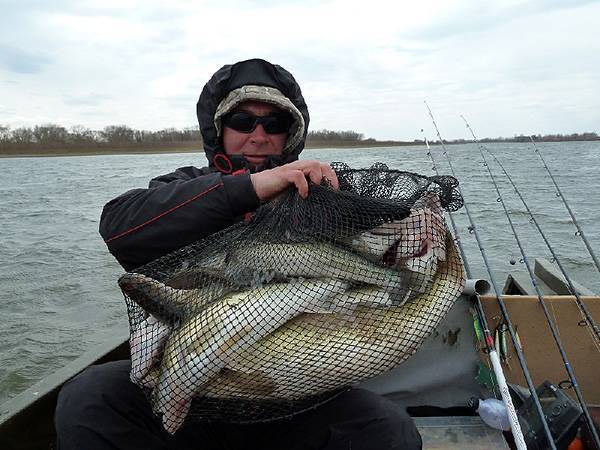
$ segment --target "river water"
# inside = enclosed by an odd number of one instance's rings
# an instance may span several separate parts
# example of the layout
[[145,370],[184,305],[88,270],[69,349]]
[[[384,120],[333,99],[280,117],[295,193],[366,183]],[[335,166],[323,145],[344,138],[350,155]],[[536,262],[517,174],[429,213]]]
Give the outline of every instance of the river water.
[[[129,189],[147,186],[149,179],[187,165],[203,166],[207,162],[202,154],[184,154],[17,158],[0,159],[2,169],[0,225],[0,404],[116,333],[123,333],[127,328],[126,308],[116,281],[122,270],[109,253],[97,231],[101,209],[107,201]],[[521,191],[563,264],[574,279],[600,293],[600,278],[540,162],[530,146],[523,144],[491,144],[487,147],[501,160]],[[508,272],[516,270],[525,272],[516,243],[478,150],[474,145],[453,145],[448,148],[452,165],[460,182],[465,199],[481,237],[496,279],[502,285]],[[596,254],[600,256],[600,142],[575,142],[571,143],[544,143],[539,146]],[[352,167],[368,167],[377,162],[384,162],[391,168],[433,175],[433,166],[424,146],[410,146],[372,149],[328,149],[306,150],[301,157],[346,162]],[[524,208],[497,167],[491,164],[528,256],[551,257]],[[454,215],[474,276],[488,276],[463,208]],[[433,151],[440,173],[451,174],[447,158],[437,146]]]

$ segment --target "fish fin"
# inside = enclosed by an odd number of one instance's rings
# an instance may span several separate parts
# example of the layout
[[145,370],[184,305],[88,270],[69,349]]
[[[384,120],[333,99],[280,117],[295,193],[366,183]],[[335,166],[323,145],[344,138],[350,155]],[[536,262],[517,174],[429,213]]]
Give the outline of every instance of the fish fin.
[[135,379],[133,378],[133,374],[130,378],[133,383],[145,388],[153,389],[157,386],[159,382],[160,372],[160,365],[154,364],[141,378]]
[[168,405],[167,411],[163,412],[162,421],[163,427],[169,434],[173,435],[184,423],[191,405],[191,399],[182,399],[172,404]]

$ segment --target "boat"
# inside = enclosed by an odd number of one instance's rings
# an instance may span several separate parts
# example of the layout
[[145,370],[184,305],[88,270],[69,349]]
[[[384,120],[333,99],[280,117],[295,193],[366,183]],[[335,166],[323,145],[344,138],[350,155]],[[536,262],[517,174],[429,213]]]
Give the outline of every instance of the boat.
[[[475,380],[475,375],[485,358],[476,344],[470,297],[464,294],[438,328],[415,355],[396,369],[365,382],[362,386],[409,405],[409,412],[413,417],[422,436],[424,449],[511,449],[510,435],[487,426],[467,405],[469,398],[481,394],[481,386]],[[63,384],[91,365],[129,358],[128,329],[112,337],[0,406],[0,448],[4,450],[43,450],[55,448],[54,413],[58,394]],[[536,259],[536,279],[555,308],[562,308],[570,304],[567,286],[548,260]],[[537,361],[533,356],[546,343],[530,339],[525,326],[519,327],[528,361],[536,361],[530,369],[535,382],[542,382],[547,379],[554,383],[560,383],[565,377],[556,375],[555,370],[561,364],[552,355]],[[514,273],[508,276],[502,292],[513,317],[518,322],[522,314],[526,314],[534,298],[520,274]],[[585,362],[586,354],[573,352],[573,367],[582,359],[586,375],[578,376],[596,420],[600,422],[600,388],[594,381],[595,369]],[[488,322],[495,324],[499,317],[495,307],[495,296],[481,295]],[[581,286],[576,286],[595,314],[600,314],[600,298]],[[523,385],[516,367],[506,372],[510,385]],[[438,372],[444,367],[446,383],[442,387],[439,377],[424,378],[423,374]],[[508,355],[507,361],[513,360],[512,366],[518,366],[513,355]],[[536,330],[537,325],[528,319],[529,328]],[[578,337],[573,334],[572,339],[576,341]]]

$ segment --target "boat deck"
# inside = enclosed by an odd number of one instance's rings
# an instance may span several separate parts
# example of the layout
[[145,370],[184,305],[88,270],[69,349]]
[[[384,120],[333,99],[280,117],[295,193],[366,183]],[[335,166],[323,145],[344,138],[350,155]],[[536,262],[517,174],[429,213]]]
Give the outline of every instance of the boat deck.
[[477,416],[451,416],[447,417],[418,417],[414,419],[422,437],[424,450],[479,450],[483,449],[492,450],[509,449],[502,432],[489,427]]

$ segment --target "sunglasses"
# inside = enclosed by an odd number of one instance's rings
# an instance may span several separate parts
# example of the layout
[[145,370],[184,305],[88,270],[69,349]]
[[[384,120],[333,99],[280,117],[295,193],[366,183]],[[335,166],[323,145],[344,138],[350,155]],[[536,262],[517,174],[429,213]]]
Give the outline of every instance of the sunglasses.
[[289,132],[292,122],[290,114],[280,112],[272,113],[266,116],[257,116],[245,111],[239,111],[226,114],[222,119],[222,124],[236,131],[244,133],[249,133],[253,132],[258,124],[261,124],[267,134],[280,134]]

